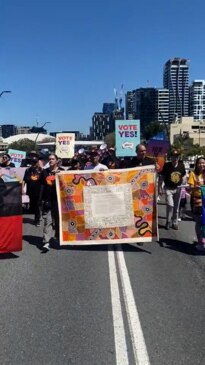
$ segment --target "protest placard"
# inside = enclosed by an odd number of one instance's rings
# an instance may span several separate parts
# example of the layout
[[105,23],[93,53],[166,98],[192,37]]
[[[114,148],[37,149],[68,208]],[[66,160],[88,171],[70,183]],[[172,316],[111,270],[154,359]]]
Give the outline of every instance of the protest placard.
[[140,143],[140,121],[138,120],[116,120],[115,125],[115,129],[116,151],[116,156],[121,157],[131,156],[135,156],[136,154],[135,150],[137,145]]
[[10,149],[8,150],[8,154],[9,154],[11,158],[11,163],[12,161],[15,165],[15,167],[20,167],[21,165],[22,160],[26,158],[26,153],[27,152],[18,150]]
[[158,166],[158,171],[159,173],[162,169],[164,165],[165,159],[165,157],[169,149],[170,145],[170,143],[166,140],[162,140],[152,139],[148,142],[147,147],[147,155],[155,159]]
[[56,155],[60,158],[72,158],[74,155],[75,138],[75,134],[73,133],[57,133],[56,136],[56,152],[55,150]]

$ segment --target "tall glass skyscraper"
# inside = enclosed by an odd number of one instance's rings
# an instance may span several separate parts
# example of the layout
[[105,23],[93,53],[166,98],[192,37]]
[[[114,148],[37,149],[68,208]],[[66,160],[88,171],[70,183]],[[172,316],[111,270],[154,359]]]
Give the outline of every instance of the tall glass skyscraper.
[[177,118],[184,116],[189,116],[189,60],[182,58],[175,58],[167,61],[164,66],[163,83],[164,88],[169,89],[169,122],[173,122]]

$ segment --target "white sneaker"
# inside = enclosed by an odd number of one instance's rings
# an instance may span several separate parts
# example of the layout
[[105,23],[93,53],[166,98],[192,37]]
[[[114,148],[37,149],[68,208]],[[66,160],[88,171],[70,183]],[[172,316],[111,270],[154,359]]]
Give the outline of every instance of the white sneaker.
[[181,218],[179,216],[178,221],[179,222],[181,222]]
[[45,243],[43,246],[43,250],[44,249],[50,250],[50,246],[49,243]]

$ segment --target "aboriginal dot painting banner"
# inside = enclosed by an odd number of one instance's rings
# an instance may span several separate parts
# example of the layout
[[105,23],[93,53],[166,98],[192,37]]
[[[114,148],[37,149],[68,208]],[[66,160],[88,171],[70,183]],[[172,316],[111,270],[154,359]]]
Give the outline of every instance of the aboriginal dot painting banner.
[[149,242],[158,237],[157,224],[155,184],[155,171],[154,167],[145,167],[117,170],[110,170],[101,172],[85,171],[67,171],[58,173],[56,179],[60,219],[60,245],[67,245],[100,244],[130,243]]
[[74,155],[75,138],[75,134],[73,133],[57,133],[56,136],[56,150],[55,152],[58,157],[63,158],[72,158]]
[[138,120],[116,120],[115,125],[115,130],[116,152],[116,156],[121,157],[131,156],[135,156],[136,154],[136,147],[140,142],[140,121]]

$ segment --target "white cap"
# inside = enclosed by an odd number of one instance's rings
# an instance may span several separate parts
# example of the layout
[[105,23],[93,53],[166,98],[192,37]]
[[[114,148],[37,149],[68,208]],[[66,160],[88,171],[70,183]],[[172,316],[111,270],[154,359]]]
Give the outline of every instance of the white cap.
[[82,148],[78,150],[79,155],[80,154],[83,154],[85,152],[84,148]]
[[107,148],[107,144],[103,144],[100,146],[100,150],[103,150]]

